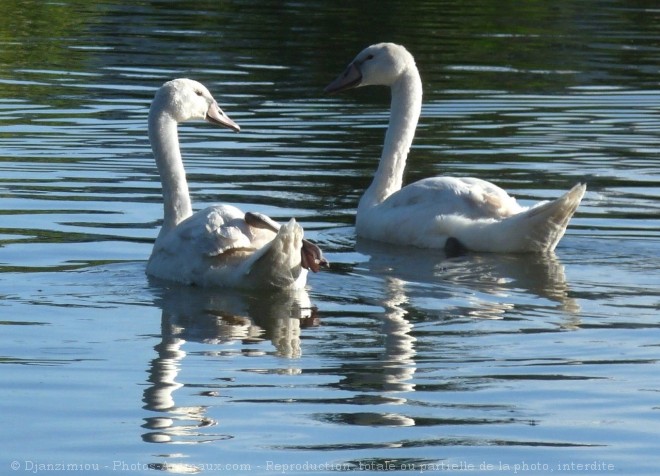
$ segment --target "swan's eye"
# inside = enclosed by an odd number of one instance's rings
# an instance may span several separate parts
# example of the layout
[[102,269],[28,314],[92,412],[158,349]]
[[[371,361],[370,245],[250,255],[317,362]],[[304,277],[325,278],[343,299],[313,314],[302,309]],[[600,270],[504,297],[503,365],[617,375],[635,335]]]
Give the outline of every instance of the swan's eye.
[[200,90],[195,90],[195,93],[196,95],[201,97],[202,95],[203,97],[203,92]]
[[374,58],[374,55],[373,54],[369,54],[366,58],[366,60],[370,60]]

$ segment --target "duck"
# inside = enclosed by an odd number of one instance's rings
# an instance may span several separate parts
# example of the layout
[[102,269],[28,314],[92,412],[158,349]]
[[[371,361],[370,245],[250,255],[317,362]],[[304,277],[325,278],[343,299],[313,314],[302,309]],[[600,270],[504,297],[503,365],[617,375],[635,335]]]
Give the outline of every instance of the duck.
[[304,238],[304,232],[300,224],[293,218],[283,225],[258,212],[244,212],[230,204],[213,205],[193,213],[192,204],[178,138],[178,123],[197,119],[238,132],[241,128],[220,107],[207,88],[199,82],[188,78],[178,78],[164,83],[157,91],[150,107],[148,119],[148,135],[161,182],[164,211],[162,225],[153,246],[146,268],[147,275],[154,278],[190,285],[239,289],[299,289],[305,286],[309,269],[315,272],[328,264],[319,247]]
[[361,51],[341,74],[325,88],[325,93],[334,93],[365,86],[388,86],[391,91],[390,116],[379,164],[372,182],[359,201],[356,217],[356,232],[359,237],[398,245],[459,251],[509,253],[554,251],[585,193],[587,185],[579,183],[555,200],[541,202],[529,207],[522,206],[502,188],[486,180],[470,177],[439,176],[426,178],[402,187],[407,158],[412,143],[422,107],[422,81],[413,56],[404,46],[393,43],[377,43]]

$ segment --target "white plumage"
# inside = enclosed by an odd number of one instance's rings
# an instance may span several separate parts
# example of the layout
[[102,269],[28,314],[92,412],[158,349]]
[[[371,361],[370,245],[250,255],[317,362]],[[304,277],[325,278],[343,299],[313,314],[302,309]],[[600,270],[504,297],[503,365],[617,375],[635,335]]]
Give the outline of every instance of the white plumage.
[[177,79],[165,83],[156,94],[149,113],[149,136],[162,184],[164,205],[164,221],[147,265],[147,273],[154,277],[189,284],[238,288],[300,288],[306,284],[307,269],[318,270],[319,266],[327,264],[316,246],[303,239],[303,229],[293,218],[281,227],[267,217],[254,213],[246,214],[234,206],[223,204],[206,208],[193,214],[177,133],[177,123],[193,119],[205,119],[212,123],[240,131],[239,127],[221,110],[208,90],[200,83],[187,79]]
[[356,227],[358,235],[365,238],[397,244],[431,248],[444,248],[449,243],[475,251],[498,252],[542,252],[554,250],[585,193],[586,185],[579,184],[555,201],[540,203],[530,208],[522,207],[502,189],[492,183],[476,178],[437,177],[424,179],[401,188],[406,161],[421,111],[422,97],[421,79],[413,57],[404,47],[390,43],[380,43],[367,48],[357,55],[345,71],[326,88],[326,92],[337,92],[356,87],[371,85],[389,86],[392,94],[390,120],[379,165],[373,181],[361,199],[358,207]]

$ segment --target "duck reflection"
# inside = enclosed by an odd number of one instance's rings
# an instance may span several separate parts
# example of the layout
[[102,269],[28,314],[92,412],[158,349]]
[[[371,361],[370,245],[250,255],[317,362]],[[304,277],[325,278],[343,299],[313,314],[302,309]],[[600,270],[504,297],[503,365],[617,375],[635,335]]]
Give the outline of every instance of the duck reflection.
[[[173,394],[184,385],[176,381],[186,354],[183,348],[185,343],[190,341],[216,345],[234,342],[249,344],[270,340],[279,356],[293,358],[301,356],[300,333],[302,327],[317,325],[316,309],[312,306],[307,291],[300,290],[257,295],[180,286],[161,288],[162,294],[156,301],[162,310],[161,331],[161,340],[154,348],[157,355],[151,362],[149,369],[148,385],[143,394],[144,408],[159,414],[146,418],[143,427],[150,430],[142,436],[145,441],[157,443],[173,442],[180,443],[197,443],[228,438],[228,435],[202,433],[199,429],[215,425],[215,421],[207,416],[205,406],[177,406]],[[254,354],[249,345],[243,352]],[[203,393],[213,395],[213,389]],[[288,372],[296,372],[295,367]]]

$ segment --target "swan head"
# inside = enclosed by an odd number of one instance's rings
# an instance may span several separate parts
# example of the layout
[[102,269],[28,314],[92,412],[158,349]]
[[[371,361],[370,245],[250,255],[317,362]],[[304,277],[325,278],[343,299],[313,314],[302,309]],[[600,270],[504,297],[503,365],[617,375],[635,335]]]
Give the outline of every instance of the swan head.
[[167,82],[157,91],[150,110],[150,114],[163,114],[169,116],[177,122],[183,122],[194,119],[204,119],[214,124],[229,128],[237,132],[241,128],[224,113],[206,87],[197,81],[185,78],[179,78]]
[[348,66],[345,71],[325,88],[325,92],[330,93],[338,92],[357,87],[373,85],[393,86],[408,69],[415,64],[413,56],[403,46],[392,43],[378,43],[370,46],[361,51]]

